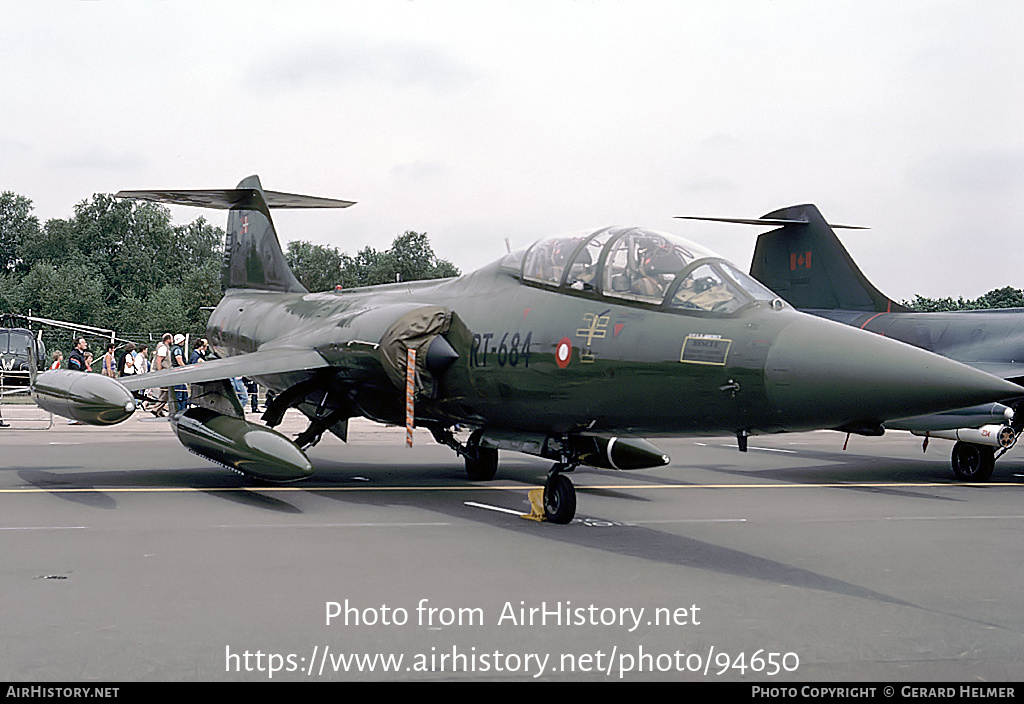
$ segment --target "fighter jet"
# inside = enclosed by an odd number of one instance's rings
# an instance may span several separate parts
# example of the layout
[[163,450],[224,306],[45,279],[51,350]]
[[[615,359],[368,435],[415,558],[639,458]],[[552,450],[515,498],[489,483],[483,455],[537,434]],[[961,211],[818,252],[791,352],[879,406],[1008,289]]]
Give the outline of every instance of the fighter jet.
[[[276,207],[348,207],[352,202],[265,191],[254,175],[233,189],[193,191],[123,191],[117,197],[228,209],[227,237],[222,276],[226,294],[211,315],[207,335],[220,360],[119,380],[65,371],[38,373],[31,394],[43,408],[96,425],[120,422],[134,411],[133,393],[145,387],[191,384],[190,407],[171,416],[171,425],[186,448],[214,462],[261,479],[285,481],[308,477],[314,470],[304,451],[328,431],[345,441],[348,418],[361,416],[388,424],[424,427],[464,459],[466,472],[473,481],[494,478],[502,449],[553,460],[543,491],[543,513],[551,523],[568,523],[576,513],[576,492],[566,474],[581,466],[626,470],[663,466],[670,459],[646,437],[733,434],[744,451],[750,434],[830,428],[875,434],[888,420],[1018,396],[1021,388],[978,370],[889,339],[801,313],[733,265],[704,248],[674,235],[635,227],[611,227],[548,237],[459,278],[310,293],[298,282],[286,264],[269,211]],[[227,378],[244,375],[277,392],[259,424],[246,420]],[[290,407],[309,418],[308,428],[293,439],[272,430]]]
[[[775,227],[758,238],[749,274],[802,311],[895,339],[958,361],[1016,383],[1024,385],[1024,309],[916,313],[885,296],[864,275],[835,233],[834,229],[864,229],[845,225],[829,225],[814,205],[800,205],[781,209],[754,219],[687,217],[683,219],[708,220]],[[964,481],[987,481],[993,473],[995,460],[1014,445],[1024,423],[1024,414],[1000,403],[974,406],[965,400],[964,407],[950,412],[886,422],[886,428],[907,430],[923,436],[955,440],[951,462],[954,475]]]

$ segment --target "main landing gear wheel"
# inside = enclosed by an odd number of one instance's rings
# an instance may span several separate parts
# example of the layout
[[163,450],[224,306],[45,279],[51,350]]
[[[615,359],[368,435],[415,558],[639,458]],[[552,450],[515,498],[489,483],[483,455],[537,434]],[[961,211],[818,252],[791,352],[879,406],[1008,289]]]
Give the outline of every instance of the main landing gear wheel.
[[477,430],[471,435],[466,444],[464,455],[466,472],[469,479],[473,481],[487,481],[493,479],[498,469],[498,450],[494,448],[485,448],[480,446],[481,431]]
[[478,446],[473,448],[465,456],[465,466],[467,475],[470,480],[477,481],[485,481],[493,479],[496,474],[498,467],[498,449],[484,448]]
[[995,456],[995,448],[959,441],[953,447],[951,464],[953,472],[958,480],[974,482],[984,482],[989,480],[994,470]]
[[576,510],[576,494],[572,482],[562,474],[556,472],[549,477],[544,486],[544,505],[545,515],[548,521],[557,524],[568,524],[574,518]]

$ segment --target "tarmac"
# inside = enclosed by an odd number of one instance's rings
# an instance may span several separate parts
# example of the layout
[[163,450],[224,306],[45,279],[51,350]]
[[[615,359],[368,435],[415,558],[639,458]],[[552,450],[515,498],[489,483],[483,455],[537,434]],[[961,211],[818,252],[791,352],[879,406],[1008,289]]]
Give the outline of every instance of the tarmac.
[[[257,484],[189,453],[178,443],[166,421],[138,415],[110,429],[66,424],[30,406],[2,406],[11,428],[0,429],[0,586],[3,594],[0,678],[21,682],[461,680],[736,681],[782,686],[794,682],[1019,681],[1024,654],[1024,458],[1015,449],[998,462],[992,482],[967,486],[949,472],[949,442],[933,440],[925,454],[920,439],[898,431],[871,439],[828,432],[753,437],[745,454],[728,438],[651,439],[674,459],[664,468],[631,472],[579,469],[570,475],[578,490],[578,518],[565,527],[526,519],[529,491],[542,485],[550,462],[504,451],[496,480],[468,482],[458,456],[418,430],[412,449],[404,446],[404,430],[353,419],[348,444],[328,436],[308,453],[318,472],[308,481],[281,485]],[[304,419],[290,411],[279,430],[293,435],[304,429]]]

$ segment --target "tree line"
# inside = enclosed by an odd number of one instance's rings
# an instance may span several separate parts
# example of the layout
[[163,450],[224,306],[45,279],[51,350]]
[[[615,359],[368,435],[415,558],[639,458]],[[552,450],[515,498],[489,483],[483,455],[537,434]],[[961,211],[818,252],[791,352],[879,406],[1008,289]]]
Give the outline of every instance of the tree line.
[[[220,280],[224,231],[201,217],[185,225],[173,224],[169,208],[159,204],[113,198],[112,194],[98,194],[75,205],[72,217],[41,222],[33,213],[32,200],[9,191],[0,193],[0,313],[25,314],[116,330],[120,338],[140,341],[165,330],[203,336],[208,315],[204,308],[216,306],[223,293]],[[390,248],[382,252],[366,246],[353,257],[332,247],[300,241],[287,243],[286,256],[298,279],[311,291],[392,282],[459,275],[458,268],[434,255],[426,234],[409,231],[395,238]],[[47,332],[44,341],[66,349],[71,332]]]
[[450,262],[436,257],[425,233],[407,231],[395,238],[388,250],[380,251],[368,246],[351,256],[334,247],[317,245],[304,241],[289,241],[285,254],[289,265],[300,281],[311,291],[324,291],[340,286],[347,288],[388,283],[442,278],[460,275],[459,270]]
[[955,300],[949,297],[937,299],[927,298],[917,294],[913,301],[903,301],[903,305],[917,312],[928,312],[1012,308],[1019,308],[1024,307],[1024,290],[1007,286],[1002,288],[992,290],[976,299],[966,299],[959,297]]
[[[202,309],[215,306],[222,296],[220,277],[224,231],[202,217],[183,225],[172,224],[170,209],[159,204],[113,198],[112,194],[98,194],[75,205],[72,217],[39,222],[30,199],[9,191],[0,193],[0,313],[26,314],[117,330],[122,338],[140,340],[163,330],[204,335],[207,313]],[[368,245],[352,256],[334,247],[302,241],[287,242],[285,255],[298,280],[311,291],[457,276],[460,271],[449,261],[436,257],[425,232],[405,231],[383,252]],[[925,312],[1024,307],[1024,291],[1008,286],[985,293],[977,299],[929,298],[918,295],[903,304],[915,311]],[[48,344],[66,345],[69,333],[48,333]]]

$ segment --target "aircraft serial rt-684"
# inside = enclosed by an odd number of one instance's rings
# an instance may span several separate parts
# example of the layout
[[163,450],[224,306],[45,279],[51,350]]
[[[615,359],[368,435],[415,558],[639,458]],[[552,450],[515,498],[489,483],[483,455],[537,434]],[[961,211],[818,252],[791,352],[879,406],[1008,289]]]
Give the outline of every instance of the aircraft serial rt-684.
[[[120,197],[229,209],[222,280],[227,292],[208,320],[208,339],[222,359],[122,380],[67,371],[40,372],[31,386],[36,403],[59,414],[100,425],[124,421],[136,408],[132,393],[147,387],[192,384],[191,407],[170,418],[177,436],[190,451],[243,473],[268,480],[300,480],[314,470],[304,451],[327,431],[345,440],[348,418],[360,416],[400,426],[409,418],[462,456],[470,479],[490,480],[498,469],[498,450],[520,451],[554,461],[544,487],[544,511],[548,520],[565,524],[575,515],[576,493],[566,474],[581,465],[622,470],[662,466],[670,459],[643,437],[735,434],[743,451],[750,434],[827,428],[866,433],[880,432],[884,421],[1017,396],[1021,388],[983,372],[908,345],[798,312],[735,266],[699,246],[672,235],[633,227],[612,227],[543,239],[459,278],[316,293],[307,292],[287,267],[269,212],[274,207],[346,207],[351,202],[264,191],[257,177],[248,177],[234,189],[191,191],[126,191]],[[278,392],[259,424],[247,421],[227,378],[245,375]],[[309,418],[309,427],[293,440],[272,429],[292,406]]]
[[[865,277],[832,228],[861,229],[827,223],[814,204],[783,208],[756,219],[710,218],[684,218],[771,226],[777,228],[759,235],[750,270],[751,275],[800,310],[904,342],[948,357],[1018,384],[1024,384],[1024,309],[1011,309],[941,312],[915,312],[889,299]],[[964,481],[987,481],[993,472],[995,460],[1015,444],[1024,423],[1024,412],[1018,412],[1019,399],[1012,408],[1001,404],[970,405],[948,412],[888,422],[886,428],[907,430],[928,437],[955,440],[951,462],[954,475]]]

